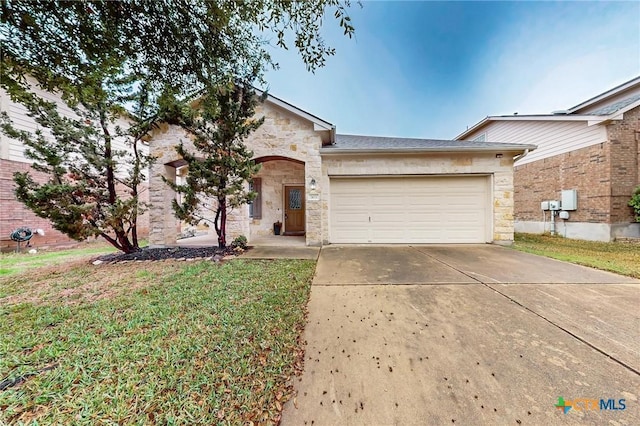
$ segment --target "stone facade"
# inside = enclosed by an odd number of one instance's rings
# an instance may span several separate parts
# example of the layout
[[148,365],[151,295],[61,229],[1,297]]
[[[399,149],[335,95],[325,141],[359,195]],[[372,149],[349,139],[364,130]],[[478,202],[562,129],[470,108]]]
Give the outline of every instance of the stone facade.
[[[321,166],[320,149],[328,131],[315,131],[313,123],[267,101],[256,109],[256,117],[265,116],[265,123],[245,141],[247,147],[253,151],[255,160],[264,165],[256,177],[262,177],[263,194],[262,219],[253,221],[249,217],[249,209],[246,205],[229,212],[227,227],[227,239],[231,240],[239,235],[245,235],[250,239],[256,236],[267,234],[277,219],[282,220],[282,184],[287,183],[304,184],[306,194],[313,194],[310,186],[311,178],[320,181]],[[188,149],[191,143],[188,136],[179,128],[172,126],[163,126],[155,132],[150,143],[150,153],[156,160],[150,171],[150,202],[152,206],[150,213],[150,244],[157,246],[175,243],[180,225],[174,216],[170,205],[176,194],[164,183],[162,177],[175,180],[175,167],[180,164],[174,146],[183,141]],[[321,201],[306,199],[306,245],[321,245]],[[322,192],[319,184],[315,191]],[[212,227],[209,232],[213,234],[215,231]]]
[[607,125],[607,142],[572,151],[515,167],[515,214],[517,231],[526,232],[541,232],[549,230],[549,212],[544,219],[540,206],[540,201],[558,199],[562,189],[576,189],[578,196],[578,210],[570,212],[570,218],[566,221],[560,221],[559,233],[568,237],[607,241],[620,237],[638,237],[639,228],[637,224],[632,223],[634,219],[632,210],[627,204],[636,186],[640,185],[638,166],[640,159],[638,144],[640,137],[640,107],[624,113],[624,120],[615,120]]
[[[273,222],[284,222],[284,185],[300,185],[305,187],[305,226],[306,244],[315,246],[330,243],[330,177],[336,176],[466,175],[486,176],[491,195],[487,202],[491,212],[491,221],[486,241],[509,244],[513,241],[513,156],[519,153],[505,152],[499,157],[495,152],[410,154],[400,153],[321,155],[322,146],[330,141],[333,131],[314,122],[314,118],[302,111],[298,114],[279,104],[268,100],[257,109],[256,115],[265,117],[265,123],[246,140],[246,145],[253,151],[254,159],[263,166],[256,177],[261,179],[261,218],[250,218],[248,205],[242,206],[229,213],[227,225],[227,239],[231,240],[241,234],[250,240],[273,233]],[[163,178],[175,180],[176,168],[181,164],[174,147],[182,141],[189,149],[189,137],[179,128],[164,125],[154,134],[150,144],[150,153],[157,159],[150,171],[150,201],[152,205],[150,213],[150,244],[155,246],[174,244],[180,227],[172,212],[171,203],[176,194],[164,183]],[[208,233],[215,234],[211,227]]]
[[[386,154],[347,156],[324,156],[323,161],[322,187],[329,188],[331,176],[381,176],[416,175],[485,175],[491,177],[491,187],[493,206],[492,238],[494,242],[507,244],[513,241],[513,162],[512,155],[505,153],[502,158],[496,158],[495,153],[485,154],[414,154],[392,155]],[[330,242],[329,228],[328,224],[329,218],[330,198],[327,190],[322,195],[323,217],[323,242]]]
[[176,197],[175,192],[164,182],[163,178],[174,181],[176,177],[176,168],[179,164],[180,158],[174,148],[182,142],[189,150],[194,148],[188,135],[180,128],[176,126],[161,125],[153,134],[149,144],[149,154],[155,159],[149,169],[149,201],[150,205],[149,216],[150,223],[149,232],[149,246],[175,245],[181,226],[180,221],[174,216],[171,205],[172,200]]
[[273,160],[262,163],[261,169],[257,175],[262,181],[262,189],[261,193],[262,201],[262,214],[260,219],[251,219],[250,224],[250,234],[251,238],[268,235],[273,235],[273,223],[279,221],[284,224],[285,220],[283,215],[284,191],[285,185],[305,185],[305,165],[294,162],[285,160]]

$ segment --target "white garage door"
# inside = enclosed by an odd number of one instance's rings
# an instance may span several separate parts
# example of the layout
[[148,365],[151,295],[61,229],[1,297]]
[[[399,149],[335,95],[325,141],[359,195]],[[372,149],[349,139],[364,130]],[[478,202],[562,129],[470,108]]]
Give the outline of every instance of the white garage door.
[[330,237],[332,243],[487,243],[487,221],[491,213],[489,197],[489,178],[485,176],[446,176],[448,177],[347,178],[331,178]]

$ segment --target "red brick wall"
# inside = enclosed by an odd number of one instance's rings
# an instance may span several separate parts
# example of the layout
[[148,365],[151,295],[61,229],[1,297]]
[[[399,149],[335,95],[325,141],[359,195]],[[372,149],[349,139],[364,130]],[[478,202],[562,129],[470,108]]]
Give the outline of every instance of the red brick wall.
[[636,186],[640,184],[638,169],[639,160],[638,139],[640,139],[640,106],[625,113],[623,121],[615,121],[607,126],[608,138],[611,145],[610,149],[611,155],[611,223],[631,222],[635,220],[628,202]]
[[640,184],[638,166],[640,159],[638,144],[640,137],[640,106],[624,114],[624,120],[612,122],[607,128],[609,142],[596,145],[515,167],[514,182],[515,219],[525,221],[540,221],[542,217],[540,202],[545,200],[560,199],[560,190],[565,189],[578,189],[578,210],[571,213],[570,221],[577,222],[608,223],[621,223],[634,221],[632,211],[627,204],[635,187]]
[[516,220],[527,221],[542,221],[542,214],[540,207],[540,201],[560,199],[561,189],[576,189],[578,196],[578,210],[571,213],[571,221],[578,222],[610,223],[611,218],[610,213],[611,196],[610,177],[610,143],[603,143],[515,167],[514,179],[515,191],[514,196],[515,208],[514,213]]
[[[34,229],[41,228],[45,231],[45,236],[34,235],[31,241],[31,245],[38,247],[72,244],[76,242],[53,228],[48,220],[38,217],[15,198],[14,190],[13,173],[17,171],[30,171],[36,180],[42,181],[46,179],[44,175],[31,169],[30,164],[26,163],[0,159],[0,251],[9,251],[15,249],[16,243],[10,239],[9,235],[14,229],[24,226]],[[139,234],[142,238],[147,236],[149,227],[148,212],[139,219]],[[143,201],[148,201],[148,192],[145,187],[141,197]]]

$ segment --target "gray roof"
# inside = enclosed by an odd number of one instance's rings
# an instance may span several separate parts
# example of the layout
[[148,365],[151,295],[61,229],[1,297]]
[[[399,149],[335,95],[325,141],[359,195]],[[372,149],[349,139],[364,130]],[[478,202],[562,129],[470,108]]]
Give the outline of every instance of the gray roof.
[[476,151],[523,151],[527,149],[536,149],[535,145],[507,143],[462,141],[455,140],[418,139],[412,138],[383,137],[375,136],[346,135],[337,134],[336,139],[334,144],[323,147],[321,151],[322,154],[334,153],[363,152],[412,152],[416,151],[423,152],[453,152]]
[[629,105],[639,100],[640,100],[640,93],[617,102],[606,106],[596,110],[588,114],[595,115],[608,115],[612,114]]

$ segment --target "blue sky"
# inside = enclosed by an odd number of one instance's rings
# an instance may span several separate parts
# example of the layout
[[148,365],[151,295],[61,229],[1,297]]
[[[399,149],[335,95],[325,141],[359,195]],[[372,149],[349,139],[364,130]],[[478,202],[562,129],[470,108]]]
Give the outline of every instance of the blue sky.
[[328,59],[326,66],[313,74],[308,72],[294,50],[272,52],[281,69],[266,74],[270,93],[336,125],[338,133],[427,138],[450,139],[488,115],[542,113],[571,107],[606,90],[640,75],[640,2],[437,2],[363,1],[363,7],[354,4],[349,11],[356,31],[354,40],[343,36],[336,23],[328,17],[322,31],[328,43],[336,48],[336,55]]

